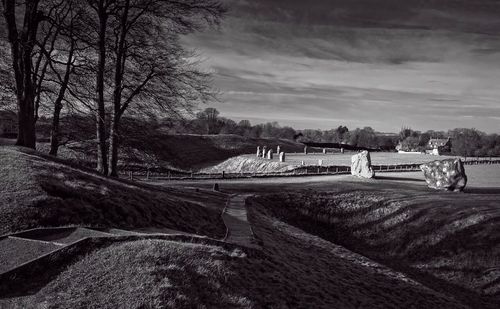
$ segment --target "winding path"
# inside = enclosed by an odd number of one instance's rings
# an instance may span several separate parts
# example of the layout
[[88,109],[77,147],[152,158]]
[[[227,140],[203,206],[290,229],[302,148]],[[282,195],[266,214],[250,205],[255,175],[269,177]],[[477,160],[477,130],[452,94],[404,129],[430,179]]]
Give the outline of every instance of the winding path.
[[222,216],[224,222],[227,228],[227,233],[225,239],[227,242],[247,247],[258,248],[253,233],[252,229],[247,217],[247,212],[245,204],[245,200],[252,195],[248,194],[243,194],[241,195],[237,195],[230,197]]

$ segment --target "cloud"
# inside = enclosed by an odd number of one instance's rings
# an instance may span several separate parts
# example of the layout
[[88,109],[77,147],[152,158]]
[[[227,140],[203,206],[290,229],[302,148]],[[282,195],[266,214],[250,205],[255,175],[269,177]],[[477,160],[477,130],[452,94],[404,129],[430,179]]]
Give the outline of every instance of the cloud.
[[223,114],[237,119],[250,118],[254,121],[275,119],[292,126],[329,128],[341,124],[352,126],[373,125],[377,130],[390,131],[398,130],[403,124],[423,129],[444,129],[467,125],[488,131],[499,131],[495,119],[500,116],[499,103],[500,91],[496,84],[500,77],[500,37],[491,34],[492,27],[499,24],[499,6],[479,0],[473,8],[470,4],[452,9],[436,5],[419,7],[412,1],[407,6],[398,1],[382,1],[374,9],[367,0],[347,1],[286,1],[282,0],[260,1],[239,1],[233,5],[233,11],[220,30],[186,38],[185,43],[189,46],[198,47],[207,59],[205,65],[215,73],[215,86],[223,91],[223,102],[216,105]]

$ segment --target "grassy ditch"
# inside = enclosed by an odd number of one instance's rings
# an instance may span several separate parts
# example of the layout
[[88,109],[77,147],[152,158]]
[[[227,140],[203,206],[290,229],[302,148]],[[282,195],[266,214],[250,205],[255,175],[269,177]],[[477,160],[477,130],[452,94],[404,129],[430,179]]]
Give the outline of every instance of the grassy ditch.
[[378,192],[323,193],[312,191],[305,191],[300,193],[273,194],[255,199],[256,204],[273,217],[337,244],[393,267],[413,274],[428,283],[442,282],[445,287],[449,284],[481,296],[488,304],[500,301],[500,277],[498,260],[500,260],[500,207],[491,203],[477,203],[477,207],[470,207],[475,196],[457,195],[449,195],[439,198],[420,196],[392,199]]

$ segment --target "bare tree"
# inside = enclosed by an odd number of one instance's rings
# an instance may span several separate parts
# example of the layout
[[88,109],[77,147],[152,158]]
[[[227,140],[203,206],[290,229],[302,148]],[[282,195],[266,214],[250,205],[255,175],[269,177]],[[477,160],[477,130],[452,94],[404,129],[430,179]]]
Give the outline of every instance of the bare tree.
[[85,11],[79,4],[79,2],[74,0],[65,1],[65,5],[60,10],[56,10],[53,16],[51,16],[51,26],[56,29],[54,38],[58,38],[59,44],[55,50],[53,43],[47,56],[54,78],[53,82],[57,84],[58,90],[54,93],[52,117],[51,142],[49,154],[56,157],[60,143],[60,114],[63,107],[63,102],[68,99],[66,95],[69,85],[71,76],[81,57],[77,57],[79,53],[85,52],[85,48],[81,48],[78,39],[77,32],[84,31],[85,27],[82,27],[82,21],[81,16]]
[[[9,80],[13,80],[12,90],[16,93],[19,123],[19,131],[17,144],[34,148],[36,143],[35,123],[38,119],[40,106],[53,99],[54,103],[54,125],[58,124],[58,116],[62,107],[62,102],[65,98],[65,93],[71,69],[67,69],[65,74],[61,75],[56,68],[63,64],[70,65],[71,61],[67,62],[62,62],[64,51],[60,42],[62,37],[72,36],[72,29],[66,29],[64,23],[69,17],[72,23],[79,18],[74,14],[73,7],[77,1],[71,0],[14,1],[3,0],[5,22],[11,49],[10,56],[14,70],[13,79],[3,73],[2,79],[9,85]],[[73,43],[69,45],[69,59],[72,58],[76,42],[73,37]],[[23,21],[23,27],[19,31],[17,24]],[[24,18],[20,17],[24,11]],[[50,153],[57,154],[56,150]]]
[[192,103],[198,100],[205,100],[212,94],[208,85],[208,75],[198,70],[195,62],[188,60],[193,56],[179,44],[179,35],[193,32],[200,29],[206,24],[217,24],[225,10],[217,1],[205,0],[163,1],[158,0],[124,0],[116,2],[114,18],[111,23],[115,38],[110,47],[111,53],[114,63],[113,96],[112,100],[113,106],[111,117],[109,151],[109,176],[117,176],[118,149],[120,142],[120,121],[126,110],[145,113],[153,111],[175,113],[182,109],[188,109]]
[[[36,134],[35,130],[36,114],[35,103],[36,93],[37,73],[34,69],[33,60],[32,56],[37,40],[38,27],[44,15],[38,10],[39,0],[26,1],[19,3],[14,0],[2,0],[3,9],[3,13],[7,30],[7,36],[11,49],[11,55],[12,67],[14,74],[14,85],[16,96],[18,111],[18,118],[19,128],[17,141],[17,145],[35,148],[36,144]],[[21,8],[23,12],[22,22],[22,26],[19,30],[18,21],[16,9]]]
[[117,1],[115,0],[87,0],[87,2],[94,12],[97,20],[97,27],[95,27],[95,33],[97,37],[95,47],[97,54],[97,59],[95,95],[96,135],[98,145],[97,164],[97,171],[103,174],[108,174],[107,152],[106,141],[106,124],[105,101],[105,82],[107,54],[106,46],[108,21],[115,8]]
[[[84,1],[68,0],[42,0],[28,1],[2,0],[8,40],[11,46],[13,77],[19,115],[19,131],[18,144],[35,148],[36,139],[35,128],[39,106],[52,102],[51,154],[56,156],[59,143],[59,120],[64,101],[73,109],[85,108],[95,114],[96,123],[97,155],[97,170],[102,174],[116,176],[120,138],[120,121],[126,111],[131,114],[180,113],[184,110],[191,110],[194,103],[211,98],[213,93],[209,85],[209,75],[198,70],[194,55],[183,48],[179,41],[180,35],[187,34],[203,29],[207,25],[217,24],[224,12],[223,6],[215,0],[88,0]],[[21,14],[16,9],[24,13],[21,30],[17,29]],[[107,140],[107,112],[109,112],[109,150]],[[10,75],[2,68],[2,78]]]

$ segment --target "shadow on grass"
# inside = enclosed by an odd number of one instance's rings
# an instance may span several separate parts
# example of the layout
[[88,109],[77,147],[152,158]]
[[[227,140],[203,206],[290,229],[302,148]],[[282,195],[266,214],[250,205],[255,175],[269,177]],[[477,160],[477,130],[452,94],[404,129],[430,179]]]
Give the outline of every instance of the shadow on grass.
[[379,180],[402,181],[417,182],[425,182],[425,180],[423,179],[406,177],[402,177],[386,176],[381,176],[377,175],[373,178]]
[[464,191],[465,193],[478,194],[500,194],[500,187],[486,187],[482,188],[476,187],[466,187]]

